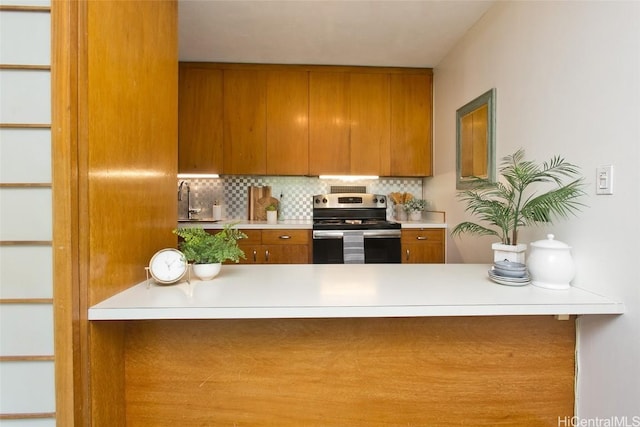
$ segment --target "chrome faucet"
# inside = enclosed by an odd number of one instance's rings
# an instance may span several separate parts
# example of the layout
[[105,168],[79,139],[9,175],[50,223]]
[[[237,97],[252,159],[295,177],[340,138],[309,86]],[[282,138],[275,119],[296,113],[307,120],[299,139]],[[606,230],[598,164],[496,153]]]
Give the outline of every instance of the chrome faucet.
[[182,190],[183,186],[186,186],[187,198],[187,219],[192,220],[194,214],[200,213],[201,209],[199,208],[191,208],[190,194],[191,192],[189,184],[187,181],[181,181],[178,188],[178,201],[182,201]]
[[195,209],[191,207],[190,198],[190,187],[188,182],[186,181],[181,181],[178,188],[178,201],[182,201],[182,190],[183,186],[186,186],[187,198],[187,219],[193,219],[193,214],[196,214],[200,212],[200,209]]
[[188,183],[184,180],[179,183],[178,192],[178,201],[182,201],[182,191],[183,185],[187,184],[187,189],[188,193],[190,192],[190,188]]

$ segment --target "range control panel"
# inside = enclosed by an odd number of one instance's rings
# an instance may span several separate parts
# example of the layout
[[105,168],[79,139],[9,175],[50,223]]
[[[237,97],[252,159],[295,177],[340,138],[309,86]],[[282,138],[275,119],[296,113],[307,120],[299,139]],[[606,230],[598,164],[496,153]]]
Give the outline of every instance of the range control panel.
[[329,194],[317,195],[313,196],[313,209],[332,208],[387,208],[387,199],[385,195],[360,193],[331,193]]

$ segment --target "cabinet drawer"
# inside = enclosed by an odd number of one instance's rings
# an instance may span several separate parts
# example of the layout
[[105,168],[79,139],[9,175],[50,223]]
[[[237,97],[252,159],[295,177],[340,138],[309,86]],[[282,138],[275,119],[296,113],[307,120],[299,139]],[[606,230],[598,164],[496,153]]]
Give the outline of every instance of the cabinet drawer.
[[310,231],[302,229],[262,229],[262,243],[266,245],[305,245],[310,243]]
[[401,235],[401,239],[402,243],[409,243],[432,242],[444,242],[444,229],[410,229],[408,230],[402,230]]
[[244,246],[251,245],[260,245],[262,242],[262,235],[261,230],[255,229],[241,229],[242,232],[247,235],[247,238],[239,240],[239,243]]

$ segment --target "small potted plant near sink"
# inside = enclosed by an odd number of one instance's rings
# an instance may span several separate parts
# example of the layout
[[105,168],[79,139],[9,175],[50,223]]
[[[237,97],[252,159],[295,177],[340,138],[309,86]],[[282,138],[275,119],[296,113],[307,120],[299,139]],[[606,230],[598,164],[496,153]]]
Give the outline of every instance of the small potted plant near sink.
[[[551,223],[554,217],[566,218],[571,214],[575,215],[584,205],[578,199],[585,195],[583,179],[579,175],[578,167],[557,156],[541,165],[524,159],[524,150],[520,149],[514,153],[503,158],[499,171],[501,179],[497,183],[481,179],[478,187],[460,192],[459,198],[467,204],[466,211],[475,215],[487,225],[466,221],[455,226],[451,234],[455,236],[465,233],[480,235],[491,235],[499,238],[501,242],[491,245],[495,252],[494,260],[506,260],[524,263],[525,244],[520,244],[518,238],[519,228],[543,223]],[[536,184],[541,184],[549,190],[538,193],[531,187]],[[565,178],[571,179],[569,183],[562,183]]]
[[274,204],[270,204],[265,208],[267,221],[268,224],[276,224],[277,222],[277,206]]
[[199,227],[193,227],[179,228],[172,231],[183,239],[179,244],[179,248],[184,254],[187,259],[192,265],[194,274],[203,280],[211,280],[218,274],[221,268],[221,263],[225,261],[232,261],[237,263],[241,259],[245,259],[245,253],[238,247],[238,240],[248,237],[243,233],[234,227],[235,224],[228,224],[219,232],[215,234],[211,234]]
[[422,217],[422,213],[426,208],[427,202],[423,199],[412,198],[404,204],[404,208],[408,215],[410,221],[419,221]]

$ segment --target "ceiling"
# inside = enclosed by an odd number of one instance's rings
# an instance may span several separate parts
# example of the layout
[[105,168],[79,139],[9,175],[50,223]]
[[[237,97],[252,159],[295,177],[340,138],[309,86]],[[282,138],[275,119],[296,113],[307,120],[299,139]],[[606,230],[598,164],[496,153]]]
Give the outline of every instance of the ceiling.
[[415,0],[411,1],[397,0],[351,0],[329,1],[305,0],[258,0],[179,0],[179,56],[182,61],[300,64],[359,65],[417,67],[435,67],[474,23],[485,13],[496,0]]

